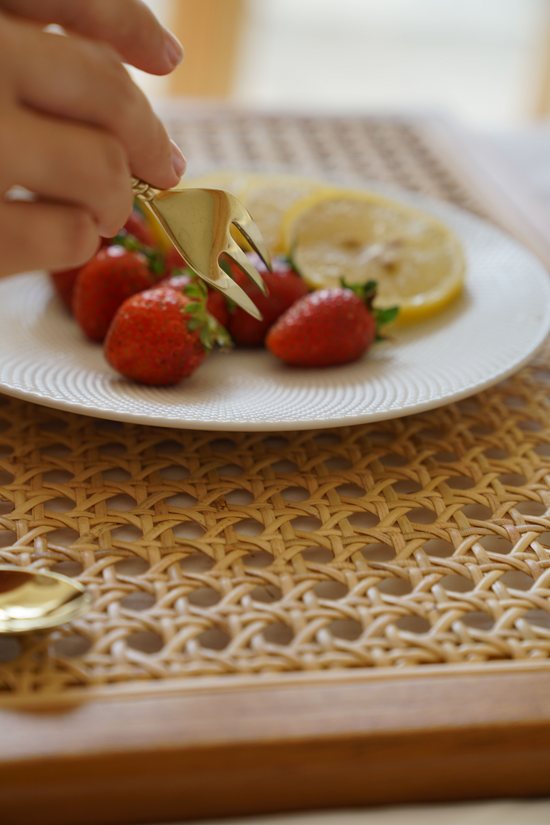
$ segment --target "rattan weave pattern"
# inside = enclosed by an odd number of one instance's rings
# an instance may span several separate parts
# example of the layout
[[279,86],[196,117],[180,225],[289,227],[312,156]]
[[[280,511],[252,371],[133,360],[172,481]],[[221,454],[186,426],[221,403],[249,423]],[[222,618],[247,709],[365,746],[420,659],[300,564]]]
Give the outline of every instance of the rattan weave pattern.
[[[139,680],[353,668],[391,667],[549,658],[550,646],[550,349],[548,345],[533,363],[502,384],[465,401],[424,414],[368,425],[326,430],[252,434],[163,429],[93,419],[3,397],[0,412],[0,561],[55,569],[79,576],[95,594],[92,612],[47,636],[0,639],[0,689],[4,694],[49,691]],[[284,165],[295,171],[319,173],[327,164],[334,170],[401,184],[483,211],[411,124],[387,120],[344,121],[240,116],[222,121],[206,117],[168,124],[177,141],[204,166]]]
[[189,160],[188,175],[214,168],[247,169],[261,172],[279,170],[305,175],[315,175],[360,183],[374,180],[403,187],[445,200],[485,216],[483,208],[469,189],[453,172],[425,138],[421,124],[417,127],[411,121],[388,118],[361,118],[249,116],[224,112],[220,117],[190,117],[183,121],[178,117],[166,123],[172,138],[183,147]]

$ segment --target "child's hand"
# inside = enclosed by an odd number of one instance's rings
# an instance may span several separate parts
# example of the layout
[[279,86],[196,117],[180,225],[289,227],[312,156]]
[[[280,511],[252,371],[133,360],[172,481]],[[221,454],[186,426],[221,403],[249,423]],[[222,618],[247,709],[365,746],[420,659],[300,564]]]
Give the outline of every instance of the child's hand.
[[[166,74],[182,59],[181,47],[138,0],[0,0],[0,194],[19,184],[37,195],[35,202],[15,202],[0,198],[0,276],[35,268],[57,268],[77,266],[93,256],[101,235],[114,236],[128,218],[132,206],[131,173],[161,189],[176,185],[186,165],[180,152],[170,141],[142,92],[132,81],[121,62],[121,58],[151,73]],[[43,32],[34,22],[62,24],[74,36],[64,37]],[[1,14],[2,7],[12,15]]]

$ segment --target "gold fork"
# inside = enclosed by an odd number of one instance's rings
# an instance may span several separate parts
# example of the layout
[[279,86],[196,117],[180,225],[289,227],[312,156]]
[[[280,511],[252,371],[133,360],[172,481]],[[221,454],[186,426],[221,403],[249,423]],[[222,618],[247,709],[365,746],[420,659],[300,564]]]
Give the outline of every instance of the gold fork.
[[174,189],[159,191],[135,177],[132,181],[133,192],[157,218],[168,236],[189,267],[203,280],[260,321],[262,316],[253,302],[244,291],[219,265],[220,254],[224,253],[267,295],[267,289],[261,276],[230,234],[231,224],[236,227],[267,267],[271,271],[270,256],[259,230],[244,206],[232,195],[222,190],[210,189]]

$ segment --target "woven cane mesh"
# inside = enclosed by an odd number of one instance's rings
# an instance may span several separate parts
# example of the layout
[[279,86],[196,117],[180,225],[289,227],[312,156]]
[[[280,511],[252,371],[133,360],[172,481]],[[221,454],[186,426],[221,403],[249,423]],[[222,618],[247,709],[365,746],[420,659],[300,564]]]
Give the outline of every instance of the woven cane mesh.
[[[508,381],[464,401],[427,413],[380,423],[336,429],[277,433],[228,433],[165,429],[97,420],[2,397],[0,415],[0,561],[51,569],[79,577],[94,593],[93,610],[75,622],[45,635],[0,638],[0,684],[3,694],[63,690],[139,680],[262,674],[352,668],[377,668],[549,658],[550,652],[550,347]],[[329,170],[406,185],[479,211],[480,207],[413,125],[387,120],[322,120],[235,116],[222,120],[206,116],[168,123],[172,134],[201,167],[283,165],[290,170],[318,174]]]

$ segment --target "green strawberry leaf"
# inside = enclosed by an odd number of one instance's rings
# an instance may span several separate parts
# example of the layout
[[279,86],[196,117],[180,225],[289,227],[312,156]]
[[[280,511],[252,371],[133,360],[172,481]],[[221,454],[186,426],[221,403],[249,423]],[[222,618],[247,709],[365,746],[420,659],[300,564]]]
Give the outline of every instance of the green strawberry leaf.
[[372,310],[376,323],[376,332],[375,339],[376,341],[387,340],[387,336],[382,335],[380,332],[380,327],[395,320],[399,312],[399,307],[395,306],[390,308],[378,309],[374,309]]
[[296,263],[295,256],[296,251],[297,247],[297,241],[295,241],[292,246],[287,256],[286,256],[286,261],[292,269],[296,271],[301,277],[302,275]]
[[372,309],[372,303],[376,295],[377,287],[377,282],[373,280],[369,280],[362,284],[350,284],[345,281],[345,278],[341,277],[340,280],[340,284],[342,288],[350,289],[352,291],[366,304],[369,309]]
[[371,313],[376,323],[376,331],[375,340],[385,340],[385,336],[380,333],[380,328],[385,325],[395,320],[398,315],[399,307],[396,306],[388,308],[374,308],[373,303],[376,296],[377,288],[377,282],[373,280],[369,280],[362,284],[348,284],[343,277],[339,279],[341,286],[354,292],[365,304]]
[[154,274],[159,276],[164,274],[165,261],[163,253],[158,250],[154,249],[143,244],[125,230],[121,230],[115,237],[112,242],[113,245],[118,245],[123,247],[127,250],[132,252],[136,251],[142,253],[147,259],[150,271]]
[[206,312],[210,338],[210,340],[219,346],[223,351],[227,351],[233,348],[234,345],[231,337],[229,333],[213,316]]
[[184,294],[190,298],[196,298],[200,300],[203,299],[203,294],[198,284],[194,283],[189,283],[191,284],[186,285],[183,290]]
[[182,308],[182,313],[186,315],[187,330],[192,331],[199,330],[199,338],[205,350],[209,353],[217,345],[226,350],[232,348],[233,342],[227,330],[207,311],[206,304],[208,296],[208,290],[204,281],[199,280],[184,287],[183,292],[189,297],[194,298]]
[[142,247],[142,251],[148,259],[150,269],[153,274],[160,276],[164,274],[165,264],[164,257],[161,252],[154,250],[150,250],[146,247]]
[[204,325],[202,319],[198,317],[191,317],[187,324],[187,328],[191,331],[198,329],[202,329]]
[[232,275],[231,267],[227,259],[222,255],[219,259],[219,265],[222,270],[228,275],[231,277]]
[[185,305],[185,311],[192,315],[199,315],[203,313],[205,309],[204,306],[204,302],[200,302],[191,302]]
[[204,311],[202,315],[192,317],[188,323],[188,330],[199,329],[199,338],[206,351],[210,352],[216,344],[224,350],[233,348],[233,342],[227,330],[208,312]]
[[212,349],[212,345],[210,331],[207,326],[201,326],[200,330],[199,335],[200,340],[206,350]]
[[190,277],[194,277],[195,273],[189,268],[185,266],[181,266],[173,269],[170,271],[169,276],[170,278],[175,277],[181,275],[186,275]]
[[392,322],[397,317],[399,310],[398,306],[393,306],[395,307],[380,309],[374,309],[373,312],[375,318],[377,322],[377,326],[381,326],[388,323]]

